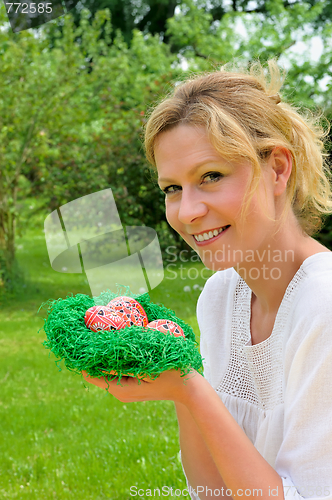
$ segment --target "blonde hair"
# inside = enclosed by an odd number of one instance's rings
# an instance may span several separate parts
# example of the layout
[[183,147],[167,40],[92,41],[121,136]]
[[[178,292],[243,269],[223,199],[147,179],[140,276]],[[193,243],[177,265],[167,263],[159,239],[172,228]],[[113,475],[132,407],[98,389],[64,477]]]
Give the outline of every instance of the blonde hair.
[[230,69],[229,65],[223,66],[220,70],[192,77],[177,85],[172,93],[159,103],[150,115],[145,128],[145,150],[148,161],[156,168],[154,152],[155,142],[160,134],[175,127],[180,124],[204,126],[211,142],[220,155],[229,160],[242,159],[249,160],[253,167],[245,195],[246,203],[242,205],[241,217],[244,217],[261,178],[262,165],[275,147],[286,147],[292,156],[292,171],[287,184],[285,206],[280,218],[280,226],[285,219],[288,211],[291,207],[303,232],[310,236],[318,232],[323,224],[323,217],[332,213],[331,173],[325,161],[324,144],[323,140],[327,135],[320,123],[321,116],[301,116],[297,108],[281,101],[278,93],[284,80],[284,75],[274,60],[269,60],[267,76],[260,62],[253,63],[249,69]]

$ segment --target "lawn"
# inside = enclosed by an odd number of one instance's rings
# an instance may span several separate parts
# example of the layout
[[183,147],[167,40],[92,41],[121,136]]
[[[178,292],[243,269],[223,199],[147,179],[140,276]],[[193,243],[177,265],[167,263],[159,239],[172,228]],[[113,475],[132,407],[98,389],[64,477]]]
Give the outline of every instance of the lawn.
[[[42,346],[45,336],[43,331],[38,332],[43,324],[44,311],[37,312],[41,303],[49,299],[64,298],[69,293],[89,293],[85,275],[57,273],[51,268],[42,231],[38,228],[28,231],[18,242],[18,260],[25,274],[25,280],[20,295],[14,300],[1,304],[0,317],[0,381],[1,389],[0,412],[1,423],[0,430],[0,499],[78,500],[149,498],[149,488],[153,497],[158,498],[158,492],[152,491],[159,488],[163,498],[190,498],[178,492],[186,487],[179,456],[177,421],[173,403],[166,401],[123,404],[110,395],[93,386],[85,387],[82,377],[63,368],[60,372],[53,356]],[[172,309],[193,327],[198,341],[199,334],[195,313],[196,303],[202,286],[210,274],[201,263],[188,261],[187,255],[183,254],[182,262],[173,263],[173,255],[165,264],[165,279],[150,294],[152,300]]]

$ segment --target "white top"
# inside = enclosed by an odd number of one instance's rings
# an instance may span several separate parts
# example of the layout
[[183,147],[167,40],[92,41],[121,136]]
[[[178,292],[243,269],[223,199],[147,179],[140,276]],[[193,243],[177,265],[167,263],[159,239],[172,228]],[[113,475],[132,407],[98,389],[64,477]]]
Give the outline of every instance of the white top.
[[[245,282],[233,268],[216,272],[206,283],[197,303],[197,315],[201,336],[201,353],[204,359],[204,375],[215,390],[229,411],[260,453],[282,478],[285,498],[290,500],[311,499],[332,499],[332,252],[323,252],[307,257],[289,284],[279,308],[272,333],[269,338],[256,345],[251,344],[250,324],[252,291]],[[192,493],[191,498],[197,500],[198,496]]]

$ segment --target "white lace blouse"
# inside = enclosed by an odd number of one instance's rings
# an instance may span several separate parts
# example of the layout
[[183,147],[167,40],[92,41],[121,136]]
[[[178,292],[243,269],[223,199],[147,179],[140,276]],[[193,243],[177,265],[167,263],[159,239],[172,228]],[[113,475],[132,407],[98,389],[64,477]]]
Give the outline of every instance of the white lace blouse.
[[[201,353],[204,359],[204,375],[215,390],[229,411],[260,453],[282,478],[285,499],[332,499],[332,252],[323,252],[307,257],[289,284],[279,308],[272,333],[269,338],[256,345],[251,345],[250,322],[252,291],[233,268],[217,272],[207,281],[197,303],[197,315],[201,336]],[[199,498],[195,493],[191,493],[192,500]]]

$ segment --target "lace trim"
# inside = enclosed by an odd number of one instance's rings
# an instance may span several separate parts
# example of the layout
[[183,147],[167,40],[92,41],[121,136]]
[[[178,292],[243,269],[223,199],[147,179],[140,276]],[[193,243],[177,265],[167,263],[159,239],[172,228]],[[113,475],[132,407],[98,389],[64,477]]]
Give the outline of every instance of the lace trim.
[[234,296],[232,323],[231,348],[229,363],[225,375],[216,390],[242,399],[256,406],[262,410],[269,410],[283,402],[283,362],[282,351],[283,335],[291,304],[296,291],[307,274],[301,266],[289,284],[287,288],[277,314],[272,334],[264,341],[255,345],[248,345],[251,340],[250,327],[251,301],[251,290],[244,280],[239,276]]
[[239,277],[235,291],[234,298],[232,320],[231,350],[229,363],[223,379],[215,391],[219,392],[223,392],[245,400],[257,406],[259,405],[259,401],[248,365],[247,360],[242,350],[243,345],[248,341],[247,324],[250,317],[250,310],[248,306],[248,289],[252,292],[243,279]]

